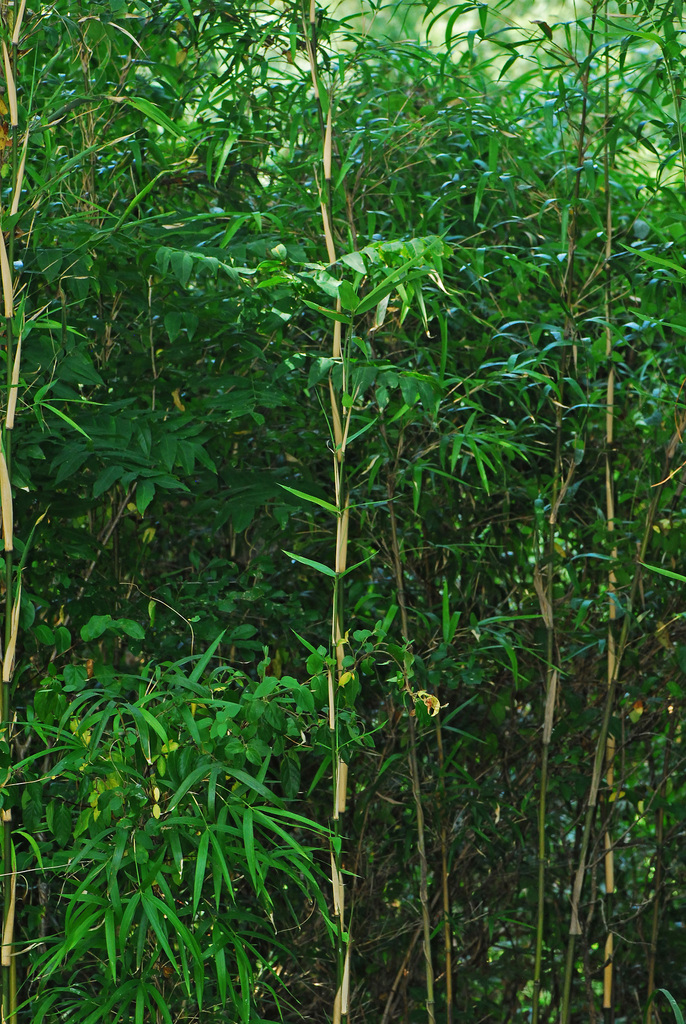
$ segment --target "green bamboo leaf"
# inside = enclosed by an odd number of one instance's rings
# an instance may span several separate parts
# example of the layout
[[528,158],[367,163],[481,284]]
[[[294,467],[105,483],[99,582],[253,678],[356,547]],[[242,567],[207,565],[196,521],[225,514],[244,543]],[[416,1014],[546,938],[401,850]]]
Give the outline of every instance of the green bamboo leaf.
[[[173,810],[184,796],[199,782],[209,775],[212,770],[208,761],[202,764],[187,776],[179,786],[172,796],[167,807],[168,811]],[[216,765],[214,770],[217,770]]]
[[181,128],[170,119],[166,114],[150,101],[142,97],[122,97],[117,100],[122,101],[139,111],[156,123],[167,130],[176,137],[182,137],[184,133]]
[[288,557],[309,567],[331,578],[336,578],[337,575],[335,571],[328,566],[322,563],[283,549],[283,553],[287,555]]
[[74,421],[66,414],[50,403],[44,402],[39,402],[40,409],[47,408],[64,421],[68,425],[90,441],[91,439],[89,435]]
[[193,915],[195,918],[201,897],[208,855],[209,841],[209,832],[206,830],[201,837],[198,847],[194,878],[193,895]]
[[669,260],[664,259],[646,251],[622,245],[622,248],[629,253],[638,257],[643,261],[653,266],[672,270],[680,276],[686,276],[686,267]]
[[647,1020],[648,1009],[653,1002],[656,1001],[658,994],[662,994],[668,1001],[673,1011],[676,1024],[684,1024],[684,1017],[676,1001],[670,992],[662,987],[654,990],[647,1003],[643,1021]]
[[126,221],[130,214],[151,191],[157,183],[164,175],[168,174],[168,170],[165,168],[156,175],[134,198],[128,205],[110,232],[116,232]]
[[249,961],[243,948],[238,944],[235,949],[238,968],[241,994],[241,999],[239,1009],[242,1024],[249,1024],[251,1012],[252,973]]
[[341,573],[341,577],[345,577],[361,566],[369,562],[375,557],[377,553],[376,551],[372,551],[366,558],[351,566],[346,569],[345,572]]
[[221,898],[221,885],[219,881],[219,875],[223,880],[232,902],[235,902],[235,895],[230,874],[223,850],[221,840],[211,828],[208,832],[212,846],[212,858],[215,902],[217,912],[219,909]]
[[[159,1013],[160,1013],[165,1024],[172,1024],[172,1020],[171,1015],[163,994],[156,989],[154,985],[151,985],[148,990],[150,996],[157,1006]],[[153,1009],[151,1005],[150,1009]]]
[[303,299],[304,304],[310,308],[316,311],[328,319],[348,325],[351,323],[351,317],[307,300]]
[[235,768],[230,768],[230,775],[260,795],[267,798],[271,801],[276,800],[275,794],[270,791],[259,781],[242,770]]
[[163,903],[163,915],[161,918],[157,907],[155,898],[148,892],[142,890],[141,895],[142,903],[148,918],[151,927],[157,939],[169,961],[177,974],[181,974],[179,966],[169,941],[169,936],[167,932],[166,917],[168,908]]
[[223,946],[216,950],[215,955],[215,966],[217,977],[217,984],[219,993],[220,1003],[222,1007],[226,1005],[227,995],[227,976],[225,952]]
[[200,679],[207,666],[214,655],[225,634],[225,629],[219,635],[210,645],[195,665],[189,677],[190,683],[197,683]]
[[134,917],[141,901],[141,892],[134,892],[127,901],[126,908],[122,917],[119,930],[119,953],[123,955],[126,944],[131,941],[130,940]]
[[112,908],[108,907],[105,913],[105,932],[108,963],[113,983],[116,985],[117,981],[116,971],[117,961],[116,939],[114,913]]
[[639,563],[645,568],[664,576],[681,582],[686,582],[686,576],[663,568],[645,563]]
[[258,893],[258,886],[257,867],[255,851],[254,829],[253,810],[251,806],[246,806],[243,811],[243,835],[246,859],[249,872],[255,892]]
[[388,274],[383,283],[377,286],[362,299],[356,310],[356,315],[362,315],[378,305],[380,302],[394,291],[398,282],[406,272],[408,268],[414,265],[418,262],[417,257],[403,266]]
[[325,500],[313,495],[295,489],[283,484],[278,484],[282,489],[304,500],[320,506],[330,512],[336,515],[339,515],[339,511],[336,506]]
[[[306,640],[301,636],[294,630],[292,630],[294,634],[297,638],[303,645],[303,646],[313,654],[317,655],[319,652]],[[386,504],[386,502],[383,503]]]
[[138,985],[136,996],[134,1022],[134,1024],[144,1024],[145,1018],[146,1002],[147,986],[145,982],[141,980]]

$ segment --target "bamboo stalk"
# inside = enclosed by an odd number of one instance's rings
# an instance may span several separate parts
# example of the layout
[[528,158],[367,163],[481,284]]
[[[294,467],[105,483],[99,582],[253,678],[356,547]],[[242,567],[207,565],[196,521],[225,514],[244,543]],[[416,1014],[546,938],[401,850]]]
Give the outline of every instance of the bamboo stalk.
[[582,66],[586,69],[580,73],[582,96],[582,107],[578,131],[574,187],[568,227],[568,241],[566,266],[563,291],[567,307],[566,314],[566,334],[572,338],[572,350],[574,367],[577,368],[578,352],[576,338],[576,328],[572,311],[575,288],[575,259],[577,239],[577,218],[580,194],[581,174],[583,166],[588,115],[588,85],[591,63],[591,57],[595,43],[595,28],[598,10],[603,0],[597,0],[593,3],[589,31],[587,57]]
[[[603,768],[609,728],[622,661],[629,639],[630,614],[625,614],[619,639],[617,643],[613,675],[607,689],[601,725],[597,740],[578,863],[572,893],[571,916],[564,979],[560,1024],[568,1024],[570,1015],[571,986],[574,967],[574,950],[576,936],[580,934],[579,910],[591,833]],[[642,566],[651,537],[662,491],[668,479],[668,466],[677,449],[678,443],[674,443],[675,439],[681,436],[681,423],[666,453],[666,470],[661,481],[654,487],[652,499],[646,515],[646,520],[637,558],[637,564],[630,591],[627,612],[634,608],[642,578]]]
[[[329,391],[333,441],[333,480],[337,521],[334,560],[335,578],[333,592],[331,622],[331,645],[336,661],[336,673],[328,669],[329,724],[333,773],[332,837],[330,846],[333,912],[337,924],[336,947],[336,987],[333,1008],[333,1024],[343,1024],[347,1021],[349,1005],[351,940],[350,927],[345,925],[344,886],[342,875],[342,837],[340,831],[340,815],[345,812],[348,765],[340,755],[337,729],[336,696],[343,672],[344,644],[343,576],[347,562],[349,503],[345,478],[345,443],[352,409],[348,410],[345,431],[341,414],[341,405],[332,376],[329,376]],[[323,97],[317,71],[317,41],[315,0],[311,0],[309,7],[309,26],[303,26],[312,82],[318,107],[323,150],[322,160],[326,192],[320,196],[320,212],[329,265],[335,265],[337,258],[331,215],[331,176],[333,137],[332,100],[326,96],[326,122],[323,115]],[[333,329],[332,354],[334,359],[342,362],[343,391],[346,385],[346,366],[341,343],[341,324],[336,322]],[[342,306],[339,299],[335,306],[339,312]]]
[[[549,516],[546,559],[547,563],[546,584],[544,588],[539,567],[534,570],[534,583],[546,632],[546,691],[542,738],[538,817],[538,878],[536,934],[532,1003],[532,1024],[538,1024],[541,988],[543,944],[545,917],[546,838],[546,817],[549,753],[552,734],[560,671],[556,656],[553,575],[555,556],[555,537],[559,510],[569,487],[576,467],[572,461],[565,479],[562,478],[562,409],[560,403],[555,406],[556,438],[554,473]],[[563,373],[559,373],[558,384],[561,392],[563,381]]]
[[[5,741],[11,746],[11,691],[21,603],[21,583],[14,590],[14,569],[13,565],[14,531],[12,481],[12,440],[21,362],[21,332],[17,337],[15,349],[14,300],[14,230],[10,229],[7,249],[2,229],[0,225],[0,277],[2,284],[7,347],[6,356],[6,417],[3,425],[0,458],[0,495],[5,553],[4,657],[2,671],[2,698],[0,702],[0,730]],[[0,956],[0,975],[2,983],[2,1006],[3,1024],[15,1024],[17,1012],[17,960],[13,950],[16,901],[16,873],[13,861],[11,809],[2,814],[3,830],[3,872],[4,876],[2,952]],[[18,48],[26,0],[22,0],[15,12],[10,52],[3,38],[2,46],[11,128],[11,214],[17,214],[28,143],[28,129],[25,136],[23,156],[19,161],[18,110],[16,85]]]
[[[420,899],[422,914],[423,948],[424,955],[426,990],[426,1007],[428,1024],[435,1024],[434,973],[431,946],[431,926],[428,893],[428,864],[426,855],[424,817],[422,803],[416,747],[415,711],[412,707],[409,712],[408,747],[408,757],[417,825],[417,846],[420,863]],[[402,565],[399,548],[397,522],[393,503],[395,470],[387,479],[387,489],[391,536],[391,547],[403,636],[405,641],[409,636],[409,626]],[[412,694],[406,668],[403,664],[404,685],[407,692]]]
[[440,806],[441,828],[440,832],[441,852],[441,886],[443,909],[443,935],[446,985],[446,1024],[452,1024],[453,1016],[452,955],[452,937],[448,858],[448,832],[446,819],[447,803],[445,784],[445,765],[440,714],[435,717],[435,727],[440,777]]
[[[660,894],[662,889],[664,868],[663,853],[664,831],[664,805],[658,808],[656,819],[656,844],[654,886],[650,943],[648,959],[648,980],[646,996],[648,1003],[646,1018],[646,1024],[652,1024],[654,1002],[651,998],[655,990],[655,973],[657,962],[657,943],[659,931],[660,903]],[[673,741],[677,723],[677,715],[672,713],[665,751],[664,762],[662,777],[658,792],[662,802],[666,796],[668,779],[670,771],[669,766]]]
[[[606,209],[605,268],[604,281],[605,354],[607,363],[605,468],[606,519],[611,560],[617,559],[617,546],[613,541],[615,529],[615,498],[613,456],[614,434],[614,391],[615,375],[611,326],[611,262],[613,238],[612,199],[609,165],[608,136],[610,115],[609,102],[609,51],[607,25],[606,21],[605,90],[603,169]],[[606,937],[603,974],[603,1010],[610,1016],[613,1008],[613,958],[614,952],[613,933],[609,924],[612,917],[611,905],[614,892],[614,853],[609,827],[609,811],[605,811],[604,846],[605,890],[607,902],[605,918],[608,923],[608,932]],[[617,614],[616,593],[616,575],[611,561],[608,573],[608,602],[607,685],[609,690],[615,675],[616,650],[615,641],[615,626]],[[608,793],[607,809],[613,800],[615,743],[614,736],[608,734],[605,752],[606,778]]]
[[16,410],[21,360],[21,334],[19,334],[16,345],[11,379],[10,384],[10,393],[8,397],[6,420],[6,430],[13,430]]
[[[576,326],[573,312],[575,288],[575,256],[577,240],[577,214],[580,196],[581,175],[585,150],[588,115],[588,86],[592,55],[595,44],[595,29],[597,16],[602,0],[593,0],[586,57],[580,76],[582,96],[582,108],[578,130],[574,185],[568,232],[567,263],[564,282],[563,295],[566,306],[566,335],[571,338],[573,362],[576,370],[578,357]],[[582,837],[579,864],[584,867],[576,873],[572,893],[571,918],[564,975],[560,1024],[568,1024],[574,956],[575,938],[581,931],[578,913],[592,821],[595,809],[596,773],[601,769],[596,755],[587,811]],[[564,356],[561,380],[564,375]]]

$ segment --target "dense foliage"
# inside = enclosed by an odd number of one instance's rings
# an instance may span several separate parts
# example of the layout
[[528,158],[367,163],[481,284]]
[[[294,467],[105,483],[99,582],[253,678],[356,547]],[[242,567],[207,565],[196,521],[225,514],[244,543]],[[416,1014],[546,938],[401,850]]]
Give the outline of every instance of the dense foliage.
[[665,1020],[685,1002],[683,724],[686,660],[683,599],[684,451],[686,165],[681,2],[595,2],[533,22],[523,4],[301,6],[291,0],[57,2],[4,5],[0,156],[5,414],[0,462],[5,623],[1,744],[4,901],[2,984],[4,1019],[30,1023],[264,1021],[457,1022]]

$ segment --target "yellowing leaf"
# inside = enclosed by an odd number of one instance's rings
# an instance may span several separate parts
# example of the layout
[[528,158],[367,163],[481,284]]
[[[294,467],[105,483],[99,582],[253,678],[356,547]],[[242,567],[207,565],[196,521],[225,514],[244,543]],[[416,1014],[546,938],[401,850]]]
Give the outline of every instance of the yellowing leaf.
[[656,628],[656,638],[661,646],[667,650],[671,651],[673,647],[667,624],[658,620]]
[[184,404],[181,400],[180,393],[180,388],[175,388],[172,393],[174,404],[179,411],[184,412],[186,408]]
[[339,683],[340,686],[344,686],[353,678],[353,672],[347,671],[340,676]]
[[155,803],[153,807],[153,816],[155,819],[159,819],[161,814],[161,809],[159,804]]
[[633,705],[629,715],[630,720],[634,725],[641,718],[646,706],[644,701],[639,698]]
[[438,698],[434,695],[425,690],[421,690],[417,692],[416,697],[413,694],[413,699],[420,699],[425,705],[430,715],[434,716],[438,714],[440,709],[440,703]]

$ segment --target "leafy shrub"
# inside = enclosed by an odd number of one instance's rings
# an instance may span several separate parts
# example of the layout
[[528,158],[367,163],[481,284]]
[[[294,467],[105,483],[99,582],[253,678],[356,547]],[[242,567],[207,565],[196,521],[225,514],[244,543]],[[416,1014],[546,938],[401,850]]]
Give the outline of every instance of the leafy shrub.
[[148,666],[140,676],[109,673],[88,680],[86,668],[69,667],[47,678],[36,693],[28,734],[37,736],[51,753],[16,770],[24,785],[22,834],[31,844],[19,867],[42,880],[34,891],[37,912],[44,918],[43,941],[33,948],[30,975],[32,1020],[84,1022],[161,1019],[172,1022],[202,1011],[203,1020],[222,1019],[230,1011],[242,1022],[257,1021],[255,1004],[278,983],[270,968],[289,954],[288,942],[276,930],[276,919],[296,926],[304,908],[315,900],[327,918],[313,851],[326,832],[285,805],[298,792],[296,751],[313,725],[312,704],[296,681],[263,676],[258,682],[211,661],[217,640],[201,658]]

